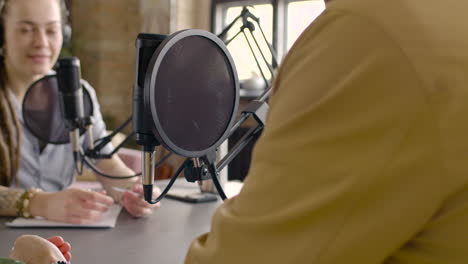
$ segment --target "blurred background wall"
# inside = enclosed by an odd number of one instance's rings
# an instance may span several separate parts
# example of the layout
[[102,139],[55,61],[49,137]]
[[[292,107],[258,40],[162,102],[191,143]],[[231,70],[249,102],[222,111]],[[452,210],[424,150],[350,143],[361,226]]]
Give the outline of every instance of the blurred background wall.
[[211,0],[69,0],[73,33],[73,37],[71,49],[72,54],[81,60],[82,74],[84,79],[88,80],[96,89],[101,105],[101,109],[109,129],[115,128],[131,115],[131,103],[134,74],[135,52],[134,44],[137,34],[141,32],[150,33],[169,34],[179,30],[189,28],[210,29],[210,16]]

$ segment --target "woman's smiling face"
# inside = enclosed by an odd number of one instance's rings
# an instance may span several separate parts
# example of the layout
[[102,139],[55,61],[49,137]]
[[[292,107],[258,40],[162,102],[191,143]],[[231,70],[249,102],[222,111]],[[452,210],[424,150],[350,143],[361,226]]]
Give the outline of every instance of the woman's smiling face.
[[62,23],[61,10],[59,0],[8,0],[6,6],[3,18],[4,36],[3,53],[8,74],[13,74],[23,78],[39,77],[51,70],[59,55],[62,45],[63,38],[62,31]]

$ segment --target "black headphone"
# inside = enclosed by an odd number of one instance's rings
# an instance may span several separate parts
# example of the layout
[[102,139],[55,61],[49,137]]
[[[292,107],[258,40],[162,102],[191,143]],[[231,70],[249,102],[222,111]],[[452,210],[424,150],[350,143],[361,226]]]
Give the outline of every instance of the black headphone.
[[[62,29],[63,41],[62,46],[67,47],[71,44],[72,30],[69,19],[70,15],[70,14],[65,0],[58,0],[61,1],[60,6],[61,13],[62,17]],[[3,47],[4,43],[4,31],[3,22],[1,18],[0,19],[0,48]],[[0,0],[0,16],[3,15],[6,3],[7,0]]]

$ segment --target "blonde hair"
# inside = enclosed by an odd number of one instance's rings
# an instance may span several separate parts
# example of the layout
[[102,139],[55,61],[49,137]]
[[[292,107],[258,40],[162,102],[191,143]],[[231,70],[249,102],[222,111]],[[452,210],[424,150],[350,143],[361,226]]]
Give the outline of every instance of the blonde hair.
[[0,59],[0,185],[7,186],[11,185],[13,179],[14,177],[17,184],[17,180],[16,178],[20,160],[20,136],[21,134],[19,122],[12,104],[6,85],[7,79],[3,56],[1,56]]
[[[7,84],[7,76],[3,54],[0,51],[0,185],[6,186],[10,186],[13,181],[18,184],[17,178],[17,174],[20,164],[21,155],[20,150],[21,142],[21,129],[17,115],[10,98],[9,92],[6,86]],[[7,10],[8,0],[0,0],[0,47],[3,52],[4,38],[4,16]],[[68,18],[68,12],[64,0],[58,0],[60,4],[63,24]]]

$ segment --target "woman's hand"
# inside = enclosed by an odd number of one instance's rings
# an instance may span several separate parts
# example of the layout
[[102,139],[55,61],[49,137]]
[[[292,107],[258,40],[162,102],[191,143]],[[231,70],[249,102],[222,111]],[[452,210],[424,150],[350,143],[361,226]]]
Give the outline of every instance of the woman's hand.
[[54,244],[61,252],[65,258],[68,262],[71,261],[71,255],[70,251],[71,249],[71,245],[67,242],[60,236],[53,236],[55,237],[51,237],[47,238],[47,240]]
[[[138,182],[132,185],[132,192],[128,191],[124,192],[121,202],[122,206],[132,215],[136,217],[140,217],[151,214],[154,208],[160,207],[160,203],[154,204],[153,205],[146,202],[143,198],[143,188],[141,182]],[[161,194],[159,188],[155,187],[154,186],[153,193],[153,198],[157,197]]]
[[37,193],[31,201],[30,209],[33,216],[41,216],[51,220],[77,224],[91,224],[100,219],[103,213],[107,211],[109,206],[113,204],[114,200],[110,197],[102,193],[79,189],[67,189],[62,191],[52,193],[40,192],[42,193]]
[[59,261],[66,261],[66,259],[58,247],[49,241],[45,239],[38,236],[32,235],[23,235],[15,240],[14,246],[11,252],[9,257],[22,262],[30,264],[36,264],[53,263]]

